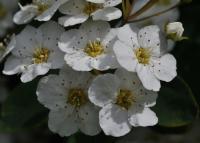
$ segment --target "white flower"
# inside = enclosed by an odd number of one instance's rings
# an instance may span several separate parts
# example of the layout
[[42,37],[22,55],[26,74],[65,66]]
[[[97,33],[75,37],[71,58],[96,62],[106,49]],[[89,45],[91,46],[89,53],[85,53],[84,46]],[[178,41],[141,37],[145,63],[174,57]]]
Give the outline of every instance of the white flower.
[[[122,0],[103,0],[98,1],[92,0],[85,1],[87,0],[70,0],[70,1],[60,7],[60,12],[64,14],[68,14],[66,16],[59,18],[59,22],[60,24],[65,26],[69,26],[85,22],[90,16],[91,16],[93,20],[100,20],[109,21],[120,18],[122,14],[122,13],[119,9],[114,7],[115,6],[119,4]],[[98,3],[98,2],[102,2],[105,1],[104,3]],[[90,3],[92,2],[96,2],[97,3]],[[89,1],[91,2],[88,2]]]
[[[163,13],[159,15],[154,16],[145,20],[144,20],[137,22],[133,23],[138,27],[141,28],[148,25],[158,25],[161,29],[162,32],[165,32],[165,29],[166,23],[177,21],[179,19],[180,13],[178,8],[174,9],[173,9],[167,12]],[[133,19],[131,20],[138,20],[161,12],[166,10],[180,2],[180,0],[159,0],[156,4],[144,12]],[[133,8],[132,13],[133,13],[142,8],[149,0],[137,0]],[[167,48],[162,50],[164,50],[167,52],[172,50],[174,48],[175,44],[173,41],[169,40],[168,41],[168,46],[164,48]]]
[[144,126],[142,127],[151,126],[157,124],[158,120],[155,113],[149,108],[156,104],[157,92],[149,91],[144,88],[136,75],[136,74],[128,72],[119,68],[114,74],[106,74],[98,76],[92,83],[90,87],[88,92],[90,101],[96,105],[102,108],[99,113],[99,119],[100,125],[105,134],[117,137],[122,136],[126,134],[131,130],[132,126],[136,127],[139,126]]
[[121,66],[127,70],[133,72],[137,72],[137,73],[145,88],[149,90],[159,91],[160,87],[161,87],[160,82],[160,80],[168,82],[172,80],[177,74],[176,71],[176,61],[174,57],[170,54],[168,54],[162,55],[161,51],[161,47],[165,45],[164,41],[161,38],[159,34],[160,29],[156,26],[149,26],[145,27],[138,32],[138,34],[134,31],[133,30],[130,25],[126,25],[121,28],[119,28],[118,35],[119,40],[114,44],[114,51],[116,55],[118,61]]
[[38,100],[46,107],[50,109],[48,125],[51,131],[57,133],[61,136],[69,136],[75,133],[79,130],[87,135],[92,135],[90,136],[97,135],[101,130],[99,124],[98,115],[99,109],[90,102],[89,101],[87,92],[93,77],[89,72],[77,72],[65,67],[60,71],[59,75],[50,75],[42,79],[39,83],[37,91]]
[[7,29],[13,27],[14,25],[12,20],[12,16],[15,11],[16,11],[17,7],[17,1],[15,0],[1,0],[0,3],[0,37],[3,37],[5,34]]
[[47,73],[50,69],[57,69],[63,66],[64,62],[63,57],[64,59],[64,54],[59,49],[57,44],[60,36],[64,31],[64,29],[56,23],[52,21],[49,21],[42,25],[37,29],[31,26],[26,26],[24,30],[19,34],[16,37],[16,47],[12,50],[12,54],[7,60],[4,68],[3,73],[7,75],[11,75],[19,73],[22,73],[21,78],[21,82],[26,82],[30,81],[39,75],[43,75]]
[[113,40],[115,40],[116,36],[116,30],[110,28],[110,27],[109,23],[101,21],[97,21],[93,22],[92,21],[88,21],[81,25],[82,26],[78,29],[80,30],[74,29],[70,30],[63,34],[60,39],[59,46],[62,51],[66,52],[65,59],[66,63],[75,70],[80,71],[91,71],[92,69],[101,70],[106,70],[116,68],[118,65],[116,58],[114,55],[113,48]]
[[184,30],[183,26],[181,22],[171,22],[173,23],[168,23],[166,26],[166,33],[168,38],[172,40],[177,41],[184,39],[184,37],[182,37]]
[[[6,43],[2,42],[0,42],[0,62],[15,48],[16,44],[16,40],[15,35],[12,35],[10,39],[10,42]],[[7,38],[6,40],[8,40]]]
[[25,24],[29,22],[33,19],[40,21],[47,21],[51,19],[51,18],[57,10],[61,5],[68,1],[69,0],[33,0],[33,2],[32,3],[25,6],[20,5],[21,10],[16,13],[13,19],[13,21],[17,24]]

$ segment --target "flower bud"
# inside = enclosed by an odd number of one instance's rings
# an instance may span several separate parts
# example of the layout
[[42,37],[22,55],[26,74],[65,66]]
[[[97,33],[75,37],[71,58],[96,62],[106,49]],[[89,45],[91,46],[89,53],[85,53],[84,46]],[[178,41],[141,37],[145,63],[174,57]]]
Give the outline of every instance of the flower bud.
[[184,39],[186,39],[182,36],[184,31],[184,30],[183,26],[181,22],[173,22],[171,23],[170,23],[166,25],[166,29],[164,30],[166,30],[167,38],[172,40],[175,41],[180,41]]

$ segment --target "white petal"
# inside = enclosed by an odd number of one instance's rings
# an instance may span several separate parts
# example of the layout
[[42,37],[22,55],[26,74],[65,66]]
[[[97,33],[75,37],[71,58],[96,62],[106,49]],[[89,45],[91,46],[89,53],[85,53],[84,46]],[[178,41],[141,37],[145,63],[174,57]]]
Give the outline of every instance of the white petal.
[[63,137],[64,136],[69,136],[77,132],[78,131],[78,127],[76,113],[73,112],[74,110],[75,109],[69,106],[68,107],[67,109],[62,109],[58,111],[50,111],[49,116],[48,126],[51,131],[55,133],[57,133],[61,136]]
[[92,102],[96,105],[102,107],[109,103],[110,103],[115,100],[115,98],[117,95],[119,88],[119,79],[115,76],[111,74],[103,74],[105,75],[101,75],[96,78],[95,78],[90,87],[88,91],[88,95],[91,102]]
[[128,45],[133,47],[134,48],[140,47],[139,46],[138,42],[137,33],[138,29],[135,27],[133,26],[135,25],[127,24],[126,25],[122,26],[124,27],[118,28],[118,38],[122,41]]
[[151,49],[153,54],[156,55],[160,55],[160,47],[161,43],[160,38],[160,32],[159,34],[160,30],[159,27],[155,25],[151,25],[153,26],[147,26],[141,29],[138,34],[138,39],[139,43],[142,48],[149,48]]
[[16,49],[15,47],[12,51],[12,55],[13,54],[18,57],[32,57],[34,49],[35,48],[37,47],[38,43],[36,36],[36,33],[37,29],[33,27],[28,25],[28,26],[25,27],[21,33],[16,36]]
[[136,99],[137,103],[145,107],[151,107],[155,105],[156,104],[156,100],[158,96],[157,92],[151,91],[144,88],[142,84],[139,85],[141,86],[136,87],[138,88],[133,91],[135,94]]
[[138,75],[140,79],[143,84],[143,85],[146,89],[155,91],[159,91],[161,86],[160,82],[155,76],[153,72],[151,71],[149,66],[138,65],[136,69]]
[[64,53],[57,48],[57,49],[50,53],[48,60],[48,63],[51,63],[51,69],[59,69],[60,68],[65,64],[64,59]]
[[157,78],[164,81],[169,82],[177,76],[176,67],[176,60],[171,54],[167,54],[163,56],[158,60],[160,61],[155,61],[154,66],[154,72]]
[[107,2],[104,3],[104,7],[112,7],[117,5],[123,2],[121,1],[123,0],[104,0]]
[[130,72],[127,71],[127,70],[120,68],[119,68],[115,71],[115,75],[119,78],[120,82],[121,80],[120,84],[120,88],[123,89],[129,89],[134,91],[139,89],[138,88],[141,86],[141,82],[138,77],[136,73]]
[[86,1],[94,3],[103,3],[107,0],[86,0]]
[[107,55],[103,55],[101,56],[96,58],[96,60],[94,60],[91,62],[91,66],[95,69],[102,71],[110,69],[114,69],[118,67],[118,63],[116,58],[113,54],[109,54]]
[[27,66],[23,72],[22,73],[21,78],[20,78],[23,83],[29,82],[30,81],[37,77],[37,76],[46,74],[49,70],[51,68],[51,64],[46,64],[46,63],[44,64],[34,64]]
[[78,15],[84,12],[83,11],[83,10],[85,6],[86,2],[85,0],[68,0],[70,1],[62,5],[59,9],[60,12],[64,14],[71,15]]
[[[117,28],[110,28],[110,27],[107,29],[104,27],[105,28],[101,29],[101,33],[104,29],[104,31],[107,30],[107,33],[106,31],[104,36],[104,34],[101,35],[102,43],[104,45],[106,45],[110,47],[113,47],[113,46],[115,41],[116,41],[117,37],[117,32],[119,32],[115,29]],[[112,49],[112,50],[109,51],[113,51],[113,49],[113,48]]]
[[63,4],[69,0],[58,0],[54,2],[53,5],[41,14],[35,18],[36,20],[41,21],[47,21],[51,19],[51,18],[55,13],[59,7]]
[[58,23],[64,26],[64,27],[71,26],[85,22],[88,18],[88,16],[84,14],[78,14],[80,15],[70,16],[66,16],[60,17],[58,21],[60,22]]
[[[80,30],[84,32],[82,33],[86,32],[84,33],[87,34],[88,40],[92,40],[90,41],[96,40],[98,39],[102,41],[106,38],[110,38],[109,35],[111,31],[109,23],[104,21],[95,21],[89,20],[87,21],[80,26]],[[112,34],[114,34],[113,32]],[[114,38],[114,35],[113,36]]]
[[69,30],[65,32],[62,34],[58,43],[60,50],[64,51],[62,52],[70,53],[74,53],[75,51],[75,49],[73,47],[75,44],[77,40],[77,34],[79,34],[79,31],[76,29],[72,29],[70,30]]
[[131,126],[128,122],[128,115],[127,111],[121,108],[119,108],[119,106],[113,104],[109,104],[107,105],[101,109],[99,115],[100,125],[102,129],[106,135],[110,135],[116,137],[124,136],[125,135],[130,132],[131,128]]
[[134,109],[131,111],[129,111],[129,116],[130,116],[129,120],[130,124],[134,126],[134,127],[143,126],[141,127],[153,126],[157,124],[158,123],[158,119],[155,113],[149,108],[144,108],[142,111],[138,110],[137,111]]
[[41,79],[38,85],[38,87],[36,92],[38,99],[38,101],[42,104],[47,108],[51,110],[57,110],[63,108],[67,108],[66,104],[67,102],[67,89],[65,89],[65,86],[63,86],[62,80],[63,79],[56,75],[50,75]]
[[99,112],[98,108],[97,108],[93,105],[90,103],[89,103],[85,105],[80,108],[79,113],[79,117],[81,118],[80,121],[79,127],[81,131],[87,135],[93,136],[98,134],[99,132],[100,134],[101,129],[99,125],[99,117],[98,119]]
[[67,53],[68,56],[68,54],[72,55],[70,54],[75,54],[76,57],[76,54],[80,54],[76,52],[78,52],[83,53],[81,54],[86,55],[83,51],[83,50],[88,42],[88,37],[86,33],[80,30],[74,29],[70,29],[72,30],[69,30],[62,34],[61,39],[60,37],[60,42],[57,44],[59,45],[61,50]]
[[[60,70],[59,74],[62,79],[63,80],[61,80],[65,87],[78,87],[83,89],[88,90],[89,86],[90,86],[91,82],[93,79],[93,75],[89,72],[81,72],[75,71],[69,67],[66,66]],[[68,83],[65,83],[66,82]]]
[[66,54],[64,58],[67,64],[75,70],[78,71],[91,71],[92,69],[91,65],[91,61],[90,57],[86,56],[82,53],[75,53],[77,54],[68,55]]
[[95,11],[96,12],[92,13],[92,16],[93,20],[102,20],[109,21],[120,18],[122,15],[122,13],[120,9],[113,7],[110,7],[102,9]]
[[13,20],[16,24],[25,24],[29,22],[37,15],[38,11],[38,7],[33,5],[29,5],[22,7],[22,9],[14,15]]
[[3,71],[3,74],[9,75],[18,74],[16,73],[21,73],[27,64],[29,64],[30,61],[28,59],[24,59],[16,57],[12,55],[7,59],[7,62],[6,60],[5,64]]
[[128,45],[125,44],[120,41],[116,41],[114,45],[114,52],[119,63],[122,67],[129,71],[135,72],[137,63],[137,61],[138,60],[134,59],[134,53],[133,48],[128,46]]
[[43,42],[42,40],[43,46],[45,46],[47,48],[55,50],[55,51],[59,49],[58,46],[58,42],[61,35],[64,31],[64,28],[57,23],[53,21],[49,21],[47,22],[46,22],[40,26],[38,31],[41,31],[43,38]]

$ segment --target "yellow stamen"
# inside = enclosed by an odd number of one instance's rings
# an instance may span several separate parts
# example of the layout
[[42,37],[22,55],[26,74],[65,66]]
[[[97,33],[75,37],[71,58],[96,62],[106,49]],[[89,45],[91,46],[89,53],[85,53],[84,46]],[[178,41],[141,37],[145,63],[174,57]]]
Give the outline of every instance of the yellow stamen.
[[71,105],[76,107],[77,108],[78,108],[86,104],[88,100],[86,95],[83,89],[77,88],[72,88],[74,89],[70,89],[68,95],[67,103],[71,104]]
[[47,2],[41,2],[37,0],[33,0],[33,2],[32,3],[37,6],[38,6],[38,15],[42,14],[43,12],[47,10],[50,6]]
[[83,10],[83,14],[84,13],[88,15],[92,15],[91,14],[99,9],[102,9],[103,8],[102,5],[94,3],[87,2],[87,3],[84,8]]
[[137,59],[139,63],[145,65],[149,64],[151,56],[150,54],[150,50],[147,48],[139,48],[135,50],[135,54]]
[[117,97],[116,104],[128,110],[133,104],[135,102],[135,98],[133,94],[130,90],[125,90],[121,89]]
[[49,49],[45,48],[36,48],[33,55],[33,63],[36,64],[46,63],[49,57],[50,52]]
[[89,42],[84,49],[84,52],[88,54],[88,55],[92,57],[96,57],[104,53],[104,47],[100,41],[96,40],[97,41],[91,41],[93,42],[89,41]]

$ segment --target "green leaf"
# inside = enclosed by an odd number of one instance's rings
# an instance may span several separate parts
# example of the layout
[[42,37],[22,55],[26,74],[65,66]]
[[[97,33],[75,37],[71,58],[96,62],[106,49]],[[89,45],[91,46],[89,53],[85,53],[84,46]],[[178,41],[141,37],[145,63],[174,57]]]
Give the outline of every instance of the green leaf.
[[199,107],[190,88],[184,80],[180,78],[176,78],[176,79],[162,87],[158,97],[157,104],[153,109],[156,113],[158,117],[159,121],[159,125],[165,127],[179,127],[187,125],[191,123],[198,117],[199,111]]
[[[5,102],[2,107],[2,122],[4,122],[10,130],[23,129],[31,128],[39,125],[41,123],[39,122],[44,122],[44,118],[45,120],[47,115],[47,111],[42,105],[41,106],[37,100],[36,91],[38,81],[35,80],[35,81],[28,83],[22,84],[13,90],[10,95]],[[1,121],[0,124],[1,126]]]

